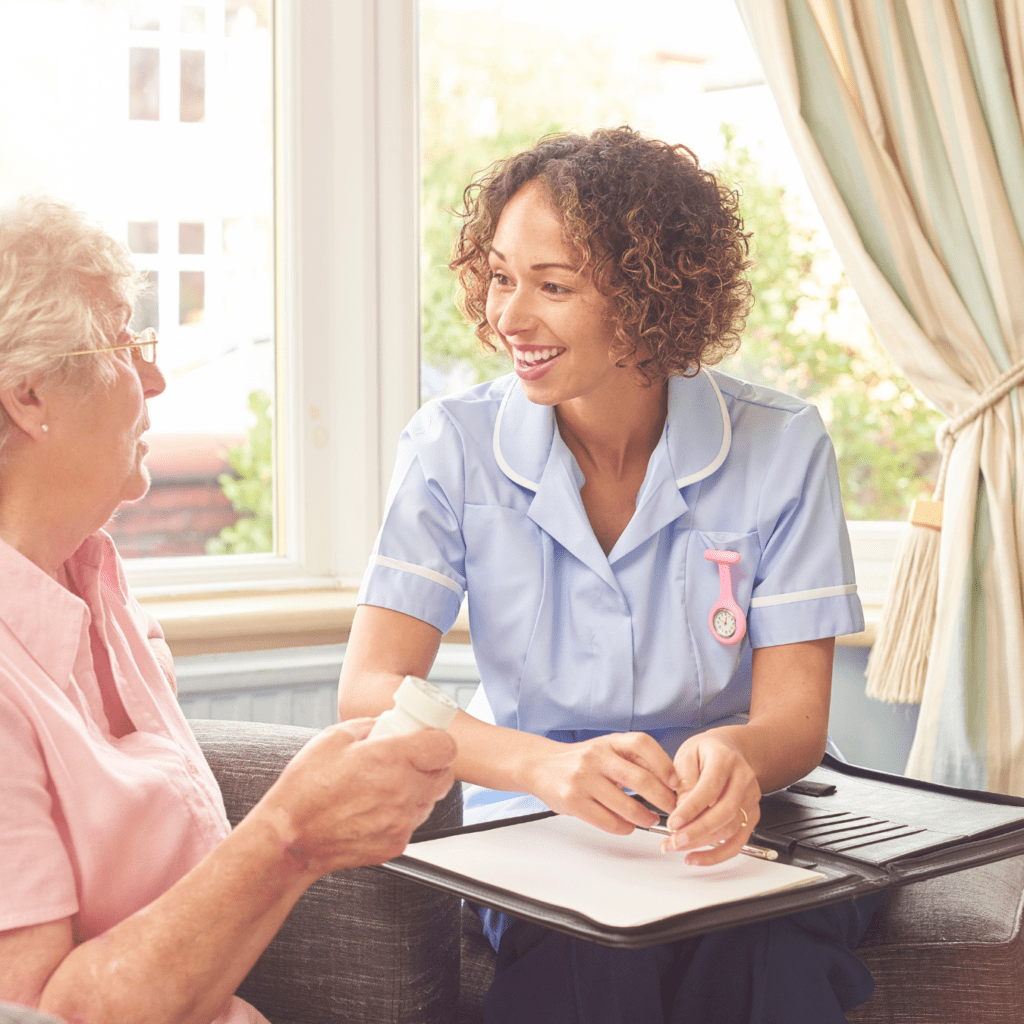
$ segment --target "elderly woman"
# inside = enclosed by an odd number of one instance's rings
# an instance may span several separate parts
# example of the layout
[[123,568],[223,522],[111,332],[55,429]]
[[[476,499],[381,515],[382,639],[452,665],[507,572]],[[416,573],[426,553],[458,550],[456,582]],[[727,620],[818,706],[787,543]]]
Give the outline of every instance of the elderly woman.
[[303,892],[322,874],[349,866],[379,863],[398,854],[432,805],[450,786],[454,743],[442,732],[363,742],[370,723],[362,721],[327,729],[298,754],[254,810],[231,832],[217,786],[177,704],[172,661],[159,627],[130,595],[115,548],[101,528],[121,502],[139,499],[147,491],[147,400],[165,390],[152,337],[138,337],[127,327],[138,280],[126,250],[69,206],[46,200],[25,203],[0,219],[0,747],[4,754],[0,813],[0,999],[39,1007],[74,1022],[239,1022],[265,1019],[232,994]]
[[[467,189],[465,218],[452,266],[460,274],[466,312],[484,341],[509,353],[514,373],[423,407],[403,434],[385,520],[364,581],[340,685],[341,716],[379,713],[404,673],[425,673],[468,593],[471,634],[483,685],[450,729],[460,745],[455,774],[469,783],[467,821],[551,808],[620,835],[658,819],[626,791],[635,791],[669,815],[665,853],[707,866],[737,855],[758,821],[760,795],[795,781],[815,766],[825,751],[834,636],[863,628],[831,444],[813,405],[707,369],[737,345],[749,301],[747,242],[734,194],[699,164],[691,152],[623,129],[553,137],[496,165]],[[768,1022],[831,1024],[871,994],[872,980],[853,952],[877,900],[871,899],[641,951],[609,950],[488,911],[481,914],[498,956],[498,974],[484,1007],[486,1021]]]

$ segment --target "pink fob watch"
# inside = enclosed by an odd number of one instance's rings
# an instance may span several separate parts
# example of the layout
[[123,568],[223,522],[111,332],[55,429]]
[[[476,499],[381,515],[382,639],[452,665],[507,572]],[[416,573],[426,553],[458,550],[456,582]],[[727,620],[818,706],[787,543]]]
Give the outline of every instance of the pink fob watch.
[[721,591],[719,597],[709,613],[708,621],[713,637],[725,645],[734,645],[741,641],[746,631],[746,620],[744,614],[733,598],[730,565],[740,562],[739,552],[708,549],[704,553],[705,558],[718,564]]

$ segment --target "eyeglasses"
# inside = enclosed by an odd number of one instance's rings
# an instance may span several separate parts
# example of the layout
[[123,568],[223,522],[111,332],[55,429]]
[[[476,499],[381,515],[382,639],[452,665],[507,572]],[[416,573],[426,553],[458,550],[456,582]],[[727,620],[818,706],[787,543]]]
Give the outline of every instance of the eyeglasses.
[[127,332],[134,339],[127,343],[108,347],[70,352],[64,355],[71,356],[118,351],[128,349],[133,359],[140,359],[148,363],[154,363],[156,359],[156,348],[158,341],[154,328],[146,328],[140,336],[131,331]]

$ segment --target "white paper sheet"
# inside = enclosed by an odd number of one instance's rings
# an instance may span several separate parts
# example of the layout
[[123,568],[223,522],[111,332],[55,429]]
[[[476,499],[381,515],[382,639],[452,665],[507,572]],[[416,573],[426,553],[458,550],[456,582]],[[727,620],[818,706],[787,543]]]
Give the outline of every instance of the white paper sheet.
[[558,815],[538,820],[412,844],[404,855],[536,900],[576,911],[599,923],[614,927],[638,926],[689,911],[815,882],[827,876],[806,869],[742,855],[712,867],[687,867],[682,853],[661,853],[661,835],[638,830],[627,836],[611,835],[572,817]]

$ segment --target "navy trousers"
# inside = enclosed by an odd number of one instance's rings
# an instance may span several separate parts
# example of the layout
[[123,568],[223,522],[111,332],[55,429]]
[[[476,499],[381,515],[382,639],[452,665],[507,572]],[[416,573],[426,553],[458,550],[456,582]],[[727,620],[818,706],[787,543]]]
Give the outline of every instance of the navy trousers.
[[854,952],[884,894],[878,893],[840,904],[640,950],[611,949],[515,919],[500,938],[495,980],[484,1002],[484,1024],[814,1024],[845,1024],[845,1012],[870,998],[875,983]]

